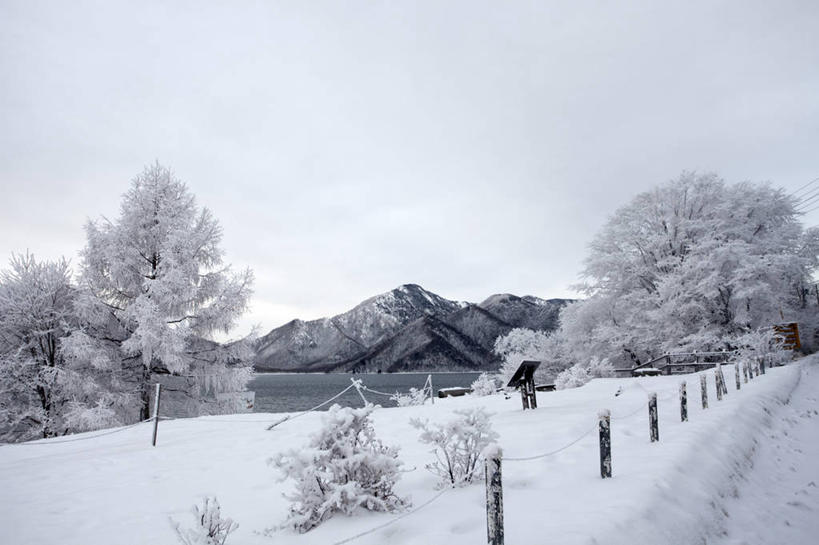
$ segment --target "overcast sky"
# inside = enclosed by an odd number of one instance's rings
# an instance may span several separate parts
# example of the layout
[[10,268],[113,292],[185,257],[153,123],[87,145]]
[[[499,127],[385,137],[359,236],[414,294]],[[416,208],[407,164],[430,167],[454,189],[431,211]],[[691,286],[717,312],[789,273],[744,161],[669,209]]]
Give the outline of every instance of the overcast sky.
[[[500,291],[551,298],[571,296],[590,239],[610,214],[637,194],[686,170],[716,171],[728,181],[768,181],[792,191],[819,175],[819,2],[733,2],[348,2],[0,2],[0,260],[27,248],[40,258],[70,257],[77,266],[87,218],[114,217],[131,178],[156,159],[171,167],[222,223],[227,261],[256,272],[256,295],[242,328],[258,322],[264,331],[297,317],[309,319],[341,312],[369,296],[412,282],[449,298],[476,302]],[[819,209],[804,217],[807,225],[819,224]]]

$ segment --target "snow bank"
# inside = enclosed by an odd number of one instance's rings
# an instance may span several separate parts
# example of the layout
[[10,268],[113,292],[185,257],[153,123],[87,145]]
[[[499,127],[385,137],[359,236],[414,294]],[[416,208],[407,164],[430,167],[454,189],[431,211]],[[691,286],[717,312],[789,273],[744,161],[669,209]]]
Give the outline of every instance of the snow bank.
[[[407,471],[395,489],[400,496],[411,496],[416,510],[404,516],[365,512],[352,517],[338,516],[303,535],[284,530],[270,538],[260,532],[285,520],[288,502],[283,496],[293,484],[279,482],[265,461],[278,452],[304,446],[320,425],[320,414],[312,413],[265,432],[266,426],[283,415],[260,414],[211,417],[161,422],[157,448],[150,447],[151,426],[146,424],[104,435],[83,434],[77,442],[40,441],[30,445],[0,447],[0,543],[81,545],[176,543],[168,517],[185,522],[191,507],[205,496],[217,496],[224,514],[241,524],[227,545],[296,544],[333,544],[381,526],[349,543],[406,545],[442,542],[452,545],[485,543],[485,491],[482,483],[441,493],[435,490],[436,477],[423,468],[433,457],[409,422],[414,417],[445,423],[457,408],[484,407],[492,414],[492,427],[501,435],[497,445],[503,449],[504,512],[507,543],[520,543],[544,540],[564,544],[702,543],[704,536],[719,532],[726,515],[721,510],[745,472],[751,471],[754,449],[799,380],[801,366],[817,361],[812,357],[800,363],[772,370],[735,391],[732,383],[724,401],[715,401],[713,375],[709,375],[711,409],[700,409],[698,375],[594,380],[581,388],[538,394],[538,410],[522,411],[518,396],[469,396],[436,400],[435,405],[375,410],[373,416],[376,433],[386,444],[398,446]],[[611,410],[613,479],[599,477],[597,422],[600,409]],[[646,391],[658,392],[661,442],[649,443]],[[678,385],[683,378],[688,382],[689,422],[679,422]],[[512,461],[542,453],[554,454],[529,461]]]

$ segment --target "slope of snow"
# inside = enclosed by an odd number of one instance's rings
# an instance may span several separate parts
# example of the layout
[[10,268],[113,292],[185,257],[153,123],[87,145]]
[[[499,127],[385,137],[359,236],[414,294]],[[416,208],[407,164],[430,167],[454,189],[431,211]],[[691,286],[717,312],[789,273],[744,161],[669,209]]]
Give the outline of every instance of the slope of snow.
[[[523,412],[517,395],[505,400],[502,395],[437,400],[434,406],[381,409],[374,413],[376,433],[386,442],[399,445],[407,469],[397,489],[418,507],[436,496],[434,477],[422,468],[432,457],[408,422],[411,417],[447,420],[455,409],[475,405],[488,407],[506,459],[503,468],[506,543],[549,541],[562,544],[705,543],[732,530],[731,523],[746,514],[753,525],[755,512],[788,509],[768,501],[764,495],[742,492],[776,468],[776,464],[756,461],[763,451],[760,445],[804,432],[805,427],[779,425],[782,418],[793,418],[793,407],[806,411],[815,406],[819,377],[815,357],[771,371],[735,391],[731,379],[728,397],[716,402],[713,378],[709,373],[711,409],[700,409],[698,376],[596,380],[580,389],[538,394],[539,409]],[[305,535],[282,531],[266,538],[260,532],[284,520],[290,482],[280,482],[265,461],[276,452],[303,445],[320,423],[321,413],[312,413],[267,432],[264,426],[280,417],[267,414],[206,417],[160,423],[157,448],[150,447],[151,423],[111,432],[99,432],[29,444],[0,447],[0,543],[81,545],[176,543],[168,516],[188,526],[191,522],[190,507],[206,495],[217,495],[224,513],[241,524],[227,544],[332,544],[392,520],[398,521],[350,543],[401,545],[445,542],[449,545],[485,543],[484,485],[480,484],[443,493],[429,505],[406,517],[364,512],[354,517],[337,516]],[[605,408],[612,410],[613,479],[601,480],[598,466],[597,412]],[[649,443],[645,392],[658,392],[661,442]],[[684,379],[688,382],[690,422],[679,423],[678,383]],[[570,447],[532,462],[510,460],[557,450],[573,442]],[[817,496],[809,490],[797,500],[812,508]],[[788,463],[797,446],[790,444],[788,452],[771,450]],[[784,406],[790,398],[805,399],[805,405]],[[793,516],[790,524],[803,525],[807,519]],[[794,466],[801,480],[804,467]]]
[[[819,391],[816,387],[819,368],[812,366],[805,369],[805,379],[793,396],[790,404],[773,417],[772,428],[754,439],[753,467],[738,480],[736,488],[723,506],[728,515],[719,539],[708,542],[714,545],[806,544],[819,542],[819,437]],[[748,504],[758,508],[747,509]]]

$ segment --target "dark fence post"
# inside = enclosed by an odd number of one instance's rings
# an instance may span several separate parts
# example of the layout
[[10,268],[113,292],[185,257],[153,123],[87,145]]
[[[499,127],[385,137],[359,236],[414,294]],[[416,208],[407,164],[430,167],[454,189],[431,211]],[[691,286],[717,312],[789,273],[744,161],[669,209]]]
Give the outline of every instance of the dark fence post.
[[747,361],[746,361],[742,363],[743,379],[744,383],[748,383],[748,365]]
[[736,390],[740,390],[741,388],[740,371],[740,363],[737,361],[735,364],[735,374]]
[[491,445],[484,451],[485,463],[486,497],[487,525],[487,545],[503,545],[504,541],[503,512],[503,501],[501,467],[502,450],[499,445]]
[[[728,391],[723,369],[720,363],[717,363],[715,370],[715,373],[719,375],[718,386],[721,390],[722,395],[727,395]],[[722,396],[718,396],[719,400]]]
[[161,390],[161,384],[157,383],[156,386],[155,396],[154,411],[154,424],[152,442],[152,446],[156,445],[158,429],[159,415],[160,400]]
[[687,399],[686,382],[682,381],[679,386],[680,405],[680,409],[681,421],[684,422],[688,421],[687,403]]
[[705,373],[700,375],[701,394],[702,402],[702,408],[707,410],[708,406],[708,402],[707,381],[707,377]]
[[716,396],[718,401],[721,401],[723,396],[723,392],[721,384],[720,375],[717,369],[716,371],[715,369],[714,373],[716,389]]
[[659,442],[658,414],[657,405],[657,394],[653,392],[649,394],[649,401],[648,405],[650,429],[650,442]]
[[612,478],[611,447],[610,422],[610,411],[606,409],[598,412],[599,422],[599,435],[600,457],[600,470],[602,478]]
[[759,359],[759,363],[760,373],[764,375],[766,371],[765,370],[765,359],[766,358],[762,357],[760,358]]

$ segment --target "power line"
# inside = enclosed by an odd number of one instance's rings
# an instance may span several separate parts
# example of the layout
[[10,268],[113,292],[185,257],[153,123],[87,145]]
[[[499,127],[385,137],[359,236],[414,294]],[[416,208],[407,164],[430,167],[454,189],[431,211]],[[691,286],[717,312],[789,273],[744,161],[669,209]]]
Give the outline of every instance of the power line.
[[804,189],[819,181],[819,177],[818,177],[814,179],[805,184],[790,194],[790,196],[796,198],[799,193]]
[[819,198],[819,190],[817,190],[812,193],[799,200],[796,205],[796,208],[802,207],[806,204]]

